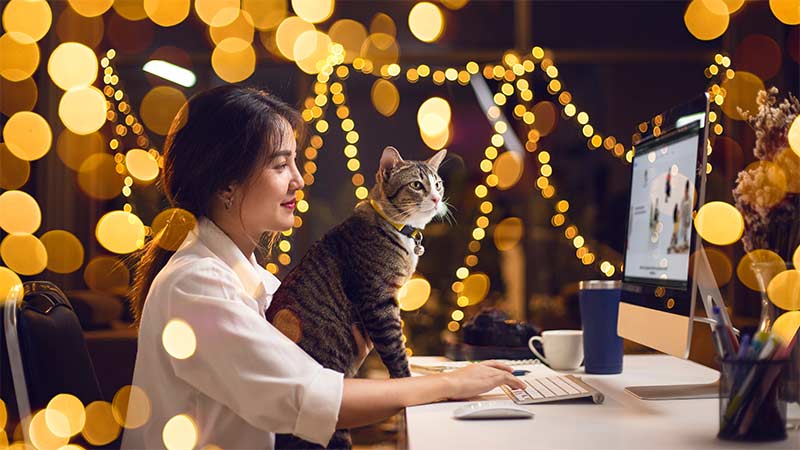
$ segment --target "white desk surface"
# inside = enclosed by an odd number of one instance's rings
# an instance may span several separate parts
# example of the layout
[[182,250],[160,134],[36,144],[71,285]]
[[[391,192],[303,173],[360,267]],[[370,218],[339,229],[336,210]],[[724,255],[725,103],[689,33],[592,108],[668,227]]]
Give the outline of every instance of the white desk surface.
[[[734,442],[718,440],[718,399],[661,401],[642,401],[623,391],[625,386],[714,382],[718,377],[717,371],[695,363],[665,355],[625,355],[623,373],[618,375],[589,375],[582,371],[568,372],[578,376],[605,394],[605,403],[598,405],[592,403],[570,401],[524,406],[536,414],[533,419],[513,420],[483,420],[463,421],[452,418],[452,411],[464,402],[445,402],[407,408],[405,414],[406,443],[409,450],[472,449],[700,449],[732,448],[737,449],[763,448],[800,449],[800,431],[787,431],[788,438],[783,441],[764,443]],[[503,400],[513,403],[498,389],[474,400]],[[789,407],[788,418],[800,418],[800,410],[796,404]]]

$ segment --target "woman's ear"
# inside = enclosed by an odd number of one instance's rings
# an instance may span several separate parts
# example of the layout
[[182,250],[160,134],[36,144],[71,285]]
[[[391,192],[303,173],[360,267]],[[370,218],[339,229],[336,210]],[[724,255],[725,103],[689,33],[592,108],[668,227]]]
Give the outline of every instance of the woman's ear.
[[222,201],[224,206],[226,210],[230,209],[233,203],[234,198],[235,194],[235,185],[228,185],[228,186],[220,190],[217,194]]

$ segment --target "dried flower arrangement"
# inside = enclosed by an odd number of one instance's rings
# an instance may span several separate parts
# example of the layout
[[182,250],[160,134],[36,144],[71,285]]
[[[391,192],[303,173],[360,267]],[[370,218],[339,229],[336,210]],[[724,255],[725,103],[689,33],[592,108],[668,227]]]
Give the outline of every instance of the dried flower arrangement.
[[736,205],[745,220],[745,230],[742,240],[746,252],[757,249],[766,249],[774,251],[786,261],[791,260],[793,252],[800,243],[800,158],[788,145],[788,131],[793,121],[800,113],[800,101],[792,95],[778,104],[778,89],[773,87],[766,91],[759,91],[757,98],[758,110],[755,114],[739,109],[740,113],[755,131],[756,140],[753,152],[758,160],[739,173],[733,193]]

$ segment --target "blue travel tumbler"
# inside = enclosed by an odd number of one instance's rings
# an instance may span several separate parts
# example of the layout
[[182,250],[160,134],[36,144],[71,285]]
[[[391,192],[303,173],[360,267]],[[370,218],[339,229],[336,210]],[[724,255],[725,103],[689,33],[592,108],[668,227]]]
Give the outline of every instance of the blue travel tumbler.
[[623,358],[623,343],[617,332],[617,321],[621,289],[621,282],[612,280],[589,280],[579,282],[579,301],[583,332],[585,372],[593,374],[617,374],[622,372]]

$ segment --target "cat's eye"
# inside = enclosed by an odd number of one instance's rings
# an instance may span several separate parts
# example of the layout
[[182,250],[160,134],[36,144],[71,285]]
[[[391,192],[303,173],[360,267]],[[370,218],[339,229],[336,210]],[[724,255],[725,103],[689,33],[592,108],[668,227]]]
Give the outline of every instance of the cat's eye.
[[411,183],[411,187],[416,190],[422,190],[424,186],[423,185],[422,183],[418,181],[415,181]]

